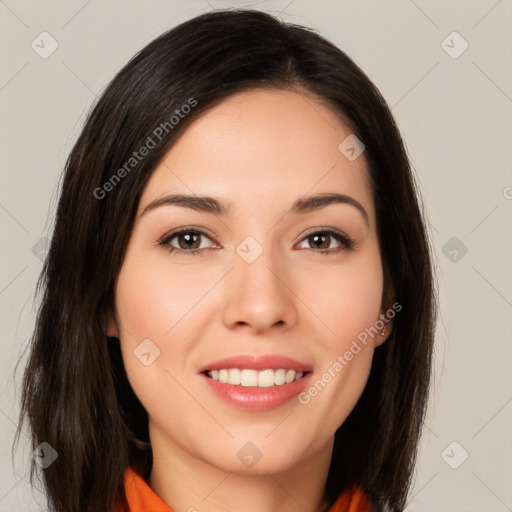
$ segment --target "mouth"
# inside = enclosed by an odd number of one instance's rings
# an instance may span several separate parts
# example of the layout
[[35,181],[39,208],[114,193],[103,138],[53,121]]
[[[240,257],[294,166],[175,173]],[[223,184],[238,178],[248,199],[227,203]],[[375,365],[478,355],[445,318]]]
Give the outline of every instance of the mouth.
[[230,406],[239,409],[258,412],[267,411],[289,404],[301,393],[312,379],[313,367],[297,360],[280,354],[240,354],[209,363],[198,369],[200,375],[208,393],[212,393],[221,399]]
[[261,370],[231,368],[216,370],[208,370],[199,374],[202,378],[207,390],[220,398],[228,405],[241,410],[259,412],[269,411],[285,405],[293,406],[294,400],[307,386],[312,377],[312,372],[297,371],[289,369],[271,369]]
[[286,385],[301,380],[310,372],[283,368],[258,370],[246,368],[221,368],[223,369],[206,370],[202,373],[207,377],[217,382],[234,386],[260,388],[269,388]]

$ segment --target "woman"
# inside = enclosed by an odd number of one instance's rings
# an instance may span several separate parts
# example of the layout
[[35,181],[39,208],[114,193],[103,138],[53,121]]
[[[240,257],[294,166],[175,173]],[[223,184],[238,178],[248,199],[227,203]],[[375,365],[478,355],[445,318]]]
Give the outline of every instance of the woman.
[[21,421],[29,421],[35,453],[32,471],[41,465],[50,508],[58,512],[224,510],[400,511],[405,508],[427,401],[437,300],[428,239],[403,142],[386,103],[368,77],[341,50],[307,28],[285,23],[261,11],[219,10],[193,18],[152,41],[117,74],[95,105],[67,162],[50,249],[38,285],[44,292],[23,383]]

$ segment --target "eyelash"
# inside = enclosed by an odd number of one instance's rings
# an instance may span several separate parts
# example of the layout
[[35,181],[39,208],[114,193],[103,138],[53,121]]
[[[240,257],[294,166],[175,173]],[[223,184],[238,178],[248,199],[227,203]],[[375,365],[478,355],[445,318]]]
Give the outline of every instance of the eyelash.
[[[211,239],[211,236],[205,231],[199,228],[184,227],[172,232],[172,233],[164,235],[157,243],[160,246],[167,249],[169,253],[184,254],[191,256],[200,256],[206,249],[183,250],[170,245],[170,241],[181,234],[189,233],[199,234]],[[356,244],[356,241],[341,232],[326,228],[327,229],[319,229],[306,234],[301,241],[301,242],[313,235],[318,234],[328,235],[333,237],[343,245],[340,248],[324,250],[306,249],[325,256],[332,253],[336,253],[344,251],[349,251],[355,248]]]

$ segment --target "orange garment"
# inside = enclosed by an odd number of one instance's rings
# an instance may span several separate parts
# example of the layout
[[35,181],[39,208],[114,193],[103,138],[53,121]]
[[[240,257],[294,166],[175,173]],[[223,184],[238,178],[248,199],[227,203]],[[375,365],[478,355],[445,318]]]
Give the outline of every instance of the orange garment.
[[[125,510],[120,503],[116,506],[112,512],[174,512],[151,488],[139,474],[135,472],[131,467],[125,472],[124,485],[129,509]],[[370,505],[368,500],[362,491],[357,488],[351,491],[345,491],[337,500],[328,512],[370,512]]]

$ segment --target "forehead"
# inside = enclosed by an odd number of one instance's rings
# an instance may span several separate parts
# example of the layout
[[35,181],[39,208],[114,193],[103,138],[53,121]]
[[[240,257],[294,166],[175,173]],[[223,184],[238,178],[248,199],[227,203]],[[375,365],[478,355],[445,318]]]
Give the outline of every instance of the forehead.
[[[139,211],[150,201],[167,193],[202,194],[223,198],[233,205],[234,211],[249,210],[253,213],[261,213],[262,208],[273,209],[290,205],[299,197],[325,192],[338,192],[355,197],[363,204],[371,219],[375,216],[364,154],[352,161],[338,147],[352,133],[352,129],[334,109],[310,94],[281,90],[256,89],[232,95],[194,120],[174,143],[152,174],[144,191]],[[253,197],[260,199],[255,204]]]

